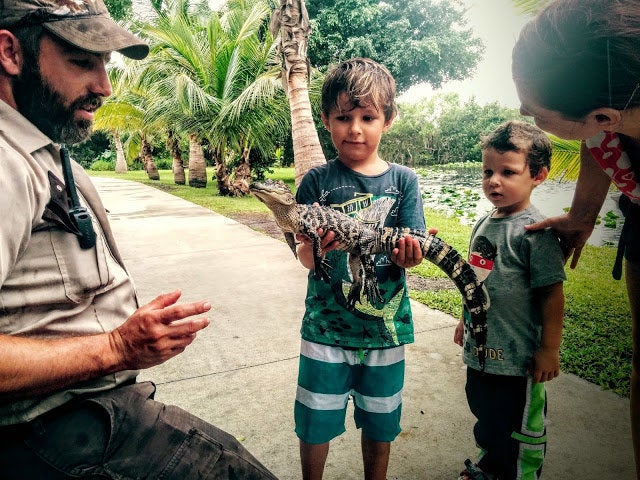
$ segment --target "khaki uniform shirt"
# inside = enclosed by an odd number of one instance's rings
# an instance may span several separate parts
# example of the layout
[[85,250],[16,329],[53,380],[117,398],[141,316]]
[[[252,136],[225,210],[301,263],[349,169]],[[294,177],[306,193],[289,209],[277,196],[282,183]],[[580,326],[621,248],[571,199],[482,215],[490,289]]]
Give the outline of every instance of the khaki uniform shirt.
[[[69,232],[48,208],[55,182],[50,173],[64,183],[58,147],[12,107],[0,101],[0,162],[3,174],[0,178],[0,209],[3,217],[0,232],[0,335],[17,335],[45,338],[98,334],[111,331],[123,323],[138,306],[135,290],[116,247],[104,208],[88,176],[77,163],[71,162],[81,204],[90,210],[96,235],[96,247],[85,250],[81,249],[76,235]],[[84,382],[61,391],[21,400],[0,400],[0,426],[24,422],[65,403],[80,393],[104,390],[135,378],[137,371],[124,371]]]

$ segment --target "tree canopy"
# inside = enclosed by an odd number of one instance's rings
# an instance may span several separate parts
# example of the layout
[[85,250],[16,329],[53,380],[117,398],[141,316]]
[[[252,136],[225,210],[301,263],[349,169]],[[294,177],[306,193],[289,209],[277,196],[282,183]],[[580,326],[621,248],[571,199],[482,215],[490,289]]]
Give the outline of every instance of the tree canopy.
[[405,91],[414,84],[427,82],[437,89],[444,82],[451,80],[462,80],[471,74],[481,59],[485,46],[467,25],[461,0],[441,1],[433,0],[358,0],[306,0],[312,28],[308,54],[311,64],[323,71],[331,64],[356,56],[368,57],[387,66],[396,80],[399,92]]

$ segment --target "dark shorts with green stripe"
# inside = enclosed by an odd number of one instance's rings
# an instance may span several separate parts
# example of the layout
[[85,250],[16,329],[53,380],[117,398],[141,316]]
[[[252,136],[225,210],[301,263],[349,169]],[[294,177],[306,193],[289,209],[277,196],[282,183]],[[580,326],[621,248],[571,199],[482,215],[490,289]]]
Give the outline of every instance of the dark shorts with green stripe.
[[303,441],[312,444],[326,443],[344,432],[347,406],[350,396],[354,401],[354,417],[356,425],[369,440],[381,442],[392,442],[400,432],[400,423],[404,377],[404,346],[385,349],[347,349],[319,344],[302,340],[297,391],[294,411],[296,435]]
[[470,408],[477,420],[473,430],[476,442],[480,449],[478,465],[482,471],[492,474],[503,480],[539,480],[546,449],[546,415],[547,401],[544,383],[533,383],[532,377],[495,375],[467,368],[466,394]]

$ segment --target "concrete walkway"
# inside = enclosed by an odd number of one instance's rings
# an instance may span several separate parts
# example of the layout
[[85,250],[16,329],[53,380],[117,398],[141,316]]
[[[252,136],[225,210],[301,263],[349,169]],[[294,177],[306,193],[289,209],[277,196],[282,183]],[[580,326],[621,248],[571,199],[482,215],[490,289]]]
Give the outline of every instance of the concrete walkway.
[[[143,372],[140,378],[152,380],[158,385],[157,400],[181,406],[233,434],[282,480],[300,479],[298,444],[293,428],[293,401],[295,396],[300,325],[306,284],[306,270],[294,259],[287,245],[227,218],[153,188],[130,181],[94,178],[110,216],[119,246],[136,283],[141,301],[146,303],[158,294],[180,288],[185,301],[208,299],[213,306],[210,316],[212,323],[183,354],[161,365]],[[455,480],[465,458],[476,455],[471,429],[473,422],[464,394],[465,373],[458,347],[452,341],[456,319],[414,302],[416,342],[408,347],[402,423],[403,431],[392,446],[388,478],[406,480]],[[543,478],[547,480],[632,480],[634,476],[628,413],[629,402],[567,373],[548,384],[549,403],[548,422],[549,443]],[[346,480],[363,478],[358,433],[353,424],[349,409],[346,433],[332,442],[324,479]]]

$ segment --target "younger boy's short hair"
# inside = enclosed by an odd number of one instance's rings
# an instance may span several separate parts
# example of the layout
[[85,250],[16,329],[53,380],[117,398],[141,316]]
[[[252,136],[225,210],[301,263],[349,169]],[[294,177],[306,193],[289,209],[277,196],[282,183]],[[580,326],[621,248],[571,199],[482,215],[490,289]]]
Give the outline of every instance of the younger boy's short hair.
[[345,92],[348,96],[354,108],[362,105],[371,106],[384,113],[386,122],[393,118],[397,110],[395,101],[396,93],[396,83],[390,71],[384,66],[370,59],[357,57],[342,62],[331,67],[326,75],[322,89],[322,98],[321,107],[324,114],[329,115],[332,110],[338,107],[338,100],[340,93]]
[[482,139],[481,147],[483,151],[489,148],[492,148],[501,153],[512,151],[526,154],[525,158],[530,170],[531,178],[535,177],[543,167],[550,169],[552,150],[552,145],[547,135],[538,127],[532,124],[526,122],[515,120],[510,120],[500,125],[488,135]]

